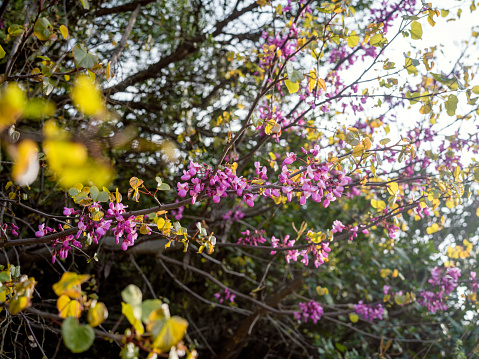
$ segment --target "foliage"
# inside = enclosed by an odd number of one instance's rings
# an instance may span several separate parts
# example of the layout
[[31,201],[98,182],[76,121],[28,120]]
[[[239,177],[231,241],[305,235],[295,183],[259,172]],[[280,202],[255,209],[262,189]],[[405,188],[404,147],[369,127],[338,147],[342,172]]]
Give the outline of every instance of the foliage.
[[1,352],[8,356],[27,351],[31,356],[68,357],[78,352],[94,357],[151,358],[241,357],[410,358],[471,358],[479,354],[478,327],[477,229],[479,182],[477,119],[479,87],[476,80],[478,31],[474,27],[457,49],[426,44],[436,30],[452,22],[463,25],[467,14],[476,14],[474,0],[441,5],[410,0],[381,1],[243,0],[232,2],[190,0],[70,1],[5,1],[0,5],[0,121],[1,141],[0,292]]

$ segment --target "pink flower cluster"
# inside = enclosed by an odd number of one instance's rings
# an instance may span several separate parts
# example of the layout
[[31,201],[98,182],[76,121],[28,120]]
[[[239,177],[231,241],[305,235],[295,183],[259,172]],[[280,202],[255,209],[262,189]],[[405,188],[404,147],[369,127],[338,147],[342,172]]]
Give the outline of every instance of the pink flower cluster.
[[[126,211],[127,206],[125,206],[121,203],[115,203],[109,202],[109,208],[107,211],[107,218],[114,217],[117,223],[113,231],[115,238],[115,242],[119,245],[119,239],[126,234],[126,238],[123,239],[121,246],[122,250],[126,251],[128,247],[133,246],[135,241],[138,237],[137,230],[137,224],[135,221],[135,216],[131,216],[126,219],[123,215]],[[147,226],[149,233],[150,234],[151,232]]]
[[413,212],[417,215],[422,219],[425,216],[423,215],[429,216],[430,214],[430,208],[427,206],[423,208],[422,208],[420,204],[417,204],[419,205],[415,208],[414,208]]
[[364,304],[363,301],[359,301],[359,303],[354,305],[354,309],[356,313],[361,315],[367,320],[371,322],[375,319],[377,319],[382,320],[383,318],[384,310],[382,305],[378,304],[375,306],[368,304]]
[[434,313],[440,310],[446,310],[447,306],[445,303],[445,297],[451,293],[458,285],[458,280],[461,275],[461,270],[458,268],[441,268],[435,267],[431,272],[432,278],[428,280],[431,285],[440,289],[436,292],[423,290],[420,294],[420,298],[416,301],[421,305],[427,307],[429,312]]
[[8,222],[3,223],[5,224],[0,224],[1,225],[3,230],[5,233],[10,230],[12,235],[18,235],[18,233],[16,230],[20,229],[15,224]]
[[237,242],[237,243],[245,245],[252,245],[257,246],[258,244],[262,244],[266,242],[266,238],[263,237],[263,236],[265,232],[264,230],[255,230],[254,232],[250,232],[250,230],[246,230],[245,232],[241,232],[241,234],[245,236],[240,238],[239,238]]
[[472,271],[471,270],[469,280],[470,278],[469,289],[473,292],[477,292],[479,289],[479,283],[476,277],[477,273]]
[[[314,264],[317,269],[322,264],[328,259],[328,254],[331,250],[329,247],[329,243],[323,243],[325,242],[317,244],[313,243],[307,248],[303,250],[299,250],[293,249],[286,251],[286,259],[287,263],[298,260],[298,257],[302,257],[301,261],[305,266],[309,266],[309,254],[311,253],[314,259]],[[277,248],[282,248],[293,247],[297,240],[289,240],[290,236],[288,235],[284,237],[283,243],[280,243],[280,240],[272,236],[272,247]],[[271,255],[276,254],[276,251],[271,251]]]
[[[81,237],[82,233],[86,233],[91,239],[94,243],[98,243],[99,239],[109,230],[112,222],[112,220],[105,220],[103,217],[96,221],[92,219],[90,213],[100,211],[102,210],[101,204],[94,202],[89,207],[89,211],[85,214],[81,215],[78,224],[79,231],[77,232],[76,237],[77,239]],[[79,214],[79,211],[74,211],[73,208],[65,208],[63,213],[66,215]]]
[[[336,233],[340,233],[344,230],[345,230],[350,233],[349,240],[350,241],[352,241],[358,235],[357,233],[359,229],[358,226],[354,226],[350,225],[351,226],[345,226],[341,221],[337,220],[336,219],[333,223],[332,231],[330,231],[334,234]],[[362,233],[367,234],[370,232],[366,229],[362,230]]]
[[[78,248],[82,247],[81,243],[77,240],[73,234],[64,237],[58,238],[54,240],[51,246],[53,248],[52,255],[52,263],[55,263],[57,255],[62,259],[67,259],[68,253],[72,248],[71,246]],[[39,229],[35,234],[36,237],[41,237],[53,233],[58,232],[53,228],[46,226],[44,222],[43,224],[39,225],[38,228]],[[58,227],[59,232],[65,231],[63,227],[60,223]]]
[[225,221],[230,220],[237,221],[243,218],[244,218],[245,214],[243,211],[239,210],[230,210],[223,215],[222,218]]
[[[343,172],[336,170],[332,170],[333,164],[329,163],[319,163],[312,158],[319,156],[320,148],[317,144],[315,147],[308,151],[302,148],[303,153],[308,155],[308,161],[310,162],[306,168],[300,167],[298,170],[300,178],[296,181],[290,178],[291,174],[288,170],[287,166],[282,166],[282,172],[278,177],[279,182],[283,184],[282,191],[286,196],[288,201],[292,201],[293,191],[301,191],[300,204],[304,205],[309,197],[316,202],[322,202],[323,207],[327,208],[331,202],[336,200],[342,196],[345,187],[352,182],[350,177],[346,176]],[[296,155],[289,152],[287,158],[283,161],[287,164],[292,164],[296,159]]]
[[229,300],[232,304],[234,302],[236,295],[232,293],[226,288],[225,288],[223,293],[219,292],[214,294],[214,297],[218,300],[220,304],[224,302]]
[[301,318],[306,322],[310,319],[315,323],[316,323],[320,320],[323,313],[323,308],[319,303],[312,300],[311,300],[307,303],[299,302],[300,311],[294,313],[294,317],[295,316],[297,320],[301,320]]
[[[138,236],[137,231],[137,224],[133,215],[126,219],[123,215],[127,207],[120,203],[109,203],[109,207],[104,218],[99,216],[93,220],[93,216],[102,210],[101,204],[94,202],[89,206],[87,211],[83,214],[78,210],[71,208],[65,207],[63,213],[66,216],[75,216],[79,215],[78,222],[78,231],[75,236],[74,234],[55,239],[52,245],[53,250],[52,261],[54,263],[57,255],[62,259],[67,258],[69,251],[72,247],[81,248],[83,244],[78,240],[82,235],[86,235],[92,242],[98,243],[99,241],[111,227],[114,221],[116,223],[113,229],[116,243],[119,244],[119,239],[126,235],[121,244],[122,249],[126,250],[129,246],[133,246]],[[43,224],[38,227],[39,230],[35,233],[35,237],[42,237],[49,234],[58,232],[54,229]],[[58,225],[58,231],[60,232],[64,231],[63,225]]]
[[[213,177],[213,170],[210,166],[204,165],[203,166],[191,161],[188,167],[188,170],[184,170],[181,179],[188,182],[181,183],[177,182],[177,189],[179,197],[185,197],[188,193],[192,198],[192,205],[196,202],[198,194],[206,189],[205,194],[212,198],[213,202],[219,203],[222,197],[227,197],[227,189],[234,191],[238,196],[242,195],[244,200],[250,207],[254,206],[254,201],[257,196],[249,193],[243,195],[244,189],[250,186],[243,177],[238,177],[229,167],[222,170],[218,170]],[[197,177],[201,174],[201,178]]]

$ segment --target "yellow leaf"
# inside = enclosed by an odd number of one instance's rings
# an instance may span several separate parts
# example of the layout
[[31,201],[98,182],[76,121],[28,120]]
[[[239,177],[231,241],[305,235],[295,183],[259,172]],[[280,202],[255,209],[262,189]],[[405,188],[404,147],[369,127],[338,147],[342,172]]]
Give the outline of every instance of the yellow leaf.
[[422,27],[420,23],[416,21],[413,21],[411,24],[411,38],[414,40],[421,39],[422,37],[423,32]]
[[285,84],[291,94],[294,93],[296,93],[299,89],[299,82],[294,83],[287,79],[286,81],[285,79]]
[[408,298],[404,295],[395,295],[394,299],[396,303],[396,304],[401,305],[402,305],[406,302],[406,298]]
[[472,91],[474,94],[478,94],[479,96],[479,84],[478,86],[474,86],[472,89]]
[[79,110],[87,115],[96,116],[102,115],[105,111],[104,103],[100,92],[98,88],[92,82],[86,75],[81,75],[76,78],[74,86],[71,90],[71,96],[73,101],[75,105]]
[[325,288],[318,286],[316,289],[317,294],[320,295],[328,295],[329,293],[329,292],[328,288]]
[[392,277],[395,278],[399,275],[399,273],[397,269],[395,269],[392,274]]
[[361,144],[359,144],[355,146],[352,152],[352,155],[355,157],[360,157],[362,155],[365,148],[365,146]]
[[80,291],[80,285],[89,279],[91,277],[88,275],[80,275],[73,272],[64,272],[59,282],[55,283],[52,287],[56,295],[59,296],[72,289],[76,291]]
[[405,59],[405,63],[404,67],[405,67],[408,73],[417,75],[417,67],[412,65],[412,61],[411,59],[406,57]]
[[[87,148],[83,144],[75,142],[52,140],[46,140],[43,144],[43,148],[45,152],[48,163],[54,172],[60,172],[66,168],[64,167],[79,167],[84,165],[88,158]],[[78,181],[74,183],[80,182]]]
[[114,75],[114,74],[110,66],[111,66],[111,61],[109,61],[107,65],[106,72],[107,83],[108,82],[109,82]]
[[12,315],[14,315],[18,313],[29,305],[29,301],[27,297],[25,296],[21,296],[16,299],[10,301],[9,310]]
[[158,229],[164,233],[165,234],[169,235],[172,225],[170,221],[168,220],[164,221],[166,220],[163,218],[159,218],[156,224],[157,224]]
[[162,307],[152,312],[149,317],[149,321],[148,330],[152,333],[153,339],[153,347],[162,351],[163,352],[168,352],[172,346],[176,345],[185,335],[188,323],[185,319],[177,316],[169,317],[169,313],[164,313],[165,304]]
[[17,119],[21,116],[26,106],[27,101],[24,92],[20,89],[16,83],[9,83],[0,93],[0,131],[9,126],[15,123]]
[[68,29],[65,25],[61,25],[60,27],[60,31],[62,35],[63,38],[66,39],[67,39],[69,33]]
[[352,48],[354,48],[359,42],[359,37],[357,33],[353,30],[349,36],[347,41],[347,45]]
[[439,225],[437,223],[433,223],[429,228],[428,226],[426,230],[427,234],[431,234],[436,233],[439,229]]
[[359,318],[357,314],[355,313],[349,313],[349,317],[351,322],[354,323],[358,322]]
[[385,278],[391,274],[393,272],[389,269],[381,269],[380,274],[381,277],[384,278]]
[[[122,302],[122,314],[124,314],[137,333],[137,334],[142,335],[144,332],[144,327],[141,321],[141,307],[137,310],[135,311],[133,307],[129,304]],[[138,314],[139,311],[139,316]]]
[[365,138],[363,141],[364,147],[365,145],[365,150],[369,150],[370,149],[372,145],[370,140],[368,139],[370,138]]
[[94,302],[90,307],[87,315],[87,319],[91,327],[95,327],[101,324],[108,316],[108,311],[104,303],[101,302],[99,303]]
[[387,185],[387,189],[390,195],[396,195],[394,194],[398,193],[399,188],[397,183],[396,182],[392,182]]
[[43,144],[43,148],[46,156],[47,162],[51,169],[57,174],[59,183],[64,187],[69,188],[77,183],[86,183],[91,182],[99,188],[110,183],[113,177],[114,173],[113,169],[109,163],[100,161],[96,162],[92,159],[88,157],[88,152],[85,146],[80,143],[60,139],[64,135],[63,131],[55,130],[55,126],[45,126],[45,135],[46,139]]
[[12,170],[12,176],[14,181],[21,186],[27,186],[34,182],[37,177],[40,168],[38,158],[38,148],[35,142],[28,140],[24,140],[19,144],[17,148],[11,147],[8,149],[14,160],[14,164]]
[[270,121],[267,121],[265,128],[265,134],[269,135],[270,134],[272,133],[272,130],[276,124],[277,123],[273,120],[268,120]]
[[370,45],[374,46],[375,47],[382,47],[387,43],[387,39],[383,37],[383,35],[378,33],[378,34],[373,35],[370,40]]
[[310,71],[308,78],[308,88],[310,92],[312,92],[316,84],[317,78],[316,69],[314,69]]
[[67,295],[62,295],[58,298],[57,303],[57,308],[59,312],[59,316],[63,318],[69,317],[71,316],[76,318],[80,318],[82,308],[80,303],[76,300],[74,300],[70,299]]
[[2,59],[6,54],[6,53],[1,45],[0,46],[0,59]]
[[321,88],[325,91],[326,91],[326,85],[324,79],[320,79],[322,78],[318,79],[318,83]]
[[374,199],[372,199],[371,202],[371,206],[374,208],[379,210],[380,211],[385,209],[386,207],[386,203],[384,201],[380,200],[379,201]]

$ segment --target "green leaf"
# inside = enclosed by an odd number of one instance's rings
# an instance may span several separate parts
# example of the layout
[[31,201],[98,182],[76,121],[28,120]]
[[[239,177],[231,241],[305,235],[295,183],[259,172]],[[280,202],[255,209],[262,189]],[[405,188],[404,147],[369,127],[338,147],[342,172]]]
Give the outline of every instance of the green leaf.
[[139,347],[138,347],[133,343],[130,342],[123,347],[120,353],[120,355],[121,359],[138,359],[139,357]]
[[341,352],[344,353],[347,349],[347,347],[339,343],[335,343],[336,348]]
[[68,192],[71,197],[73,197],[77,196],[80,192],[77,188],[73,187],[71,188],[70,188]]
[[67,317],[63,322],[61,332],[62,330],[62,335],[65,346],[73,353],[81,353],[89,349],[94,341],[95,335],[93,330],[90,326],[86,325],[80,325],[77,319],[73,317]]
[[404,295],[395,295],[394,297],[396,304],[401,305],[403,305],[406,301],[407,297]]
[[125,302],[134,306],[138,306],[141,305],[142,299],[142,293],[141,291],[136,285],[130,284],[121,292],[121,296],[124,302]]
[[413,21],[411,24],[411,38],[415,40],[422,39],[422,36],[423,32],[422,27],[420,23],[416,21]]
[[299,83],[294,83],[287,79],[286,81],[285,79],[285,84],[288,89],[290,93],[296,93],[299,89]]
[[303,81],[304,77],[304,76],[300,71],[294,70],[291,77],[290,76],[290,81],[294,83]]
[[431,73],[431,74],[435,80],[447,86],[448,86],[449,89],[454,90],[458,89],[459,86],[457,78],[453,77],[452,79],[448,79],[448,78],[441,74]]
[[56,107],[54,103],[41,98],[34,98],[28,102],[24,111],[22,117],[32,119],[38,120],[46,118],[51,116],[55,113]]
[[353,30],[350,34],[347,41],[347,45],[352,48],[354,48],[359,42],[359,37],[357,33]]
[[162,190],[170,190],[170,186],[168,184],[164,183],[163,183],[157,187],[159,188],[157,189]]
[[90,186],[90,196],[92,199],[92,200],[96,202],[97,200],[98,194],[100,193],[98,188],[96,186],[92,186],[91,188]]
[[100,202],[107,202],[109,199],[109,193],[105,191],[103,191],[99,193],[97,197],[97,201]]
[[150,300],[145,300],[142,304],[142,319],[143,323],[148,324],[149,322],[149,317],[152,312],[160,308],[161,308],[162,304],[163,304],[161,300],[157,299],[148,299]]
[[78,67],[82,67],[87,69],[91,68],[97,64],[98,60],[96,56],[87,52],[86,48],[82,45],[78,44],[73,48],[72,52],[75,62],[76,66]]
[[[476,168],[474,171],[474,180],[477,182],[479,182],[479,168]],[[1,276],[1,272],[0,274]]]
[[18,24],[14,24],[8,28],[8,32],[10,35],[15,37],[20,35],[22,34],[24,30],[23,26],[22,26]]
[[77,65],[82,61],[85,56],[86,56],[87,52],[86,48],[82,45],[80,44],[76,44],[78,45],[75,45],[72,51],[72,54]]
[[35,22],[34,29],[34,34],[38,39],[42,41],[46,41],[49,40],[50,36],[52,35],[52,31],[50,30],[52,26],[48,19],[44,18],[40,18]]
[[448,115],[451,116],[455,115],[455,112],[457,108],[458,100],[456,96],[451,94],[452,95],[449,95],[448,99],[445,103],[445,107]]
[[0,59],[2,59],[6,54],[6,53],[1,45],[0,46]]
[[389,138],[385,138],[379,141],[381,142],[378,142],[382,145],[384,145],[390,142],[390,139]]
[[0,282],[4,282],[11,281],[11,279],[10,272],[8,271],[4,271],[0,272]]
[[86,55],[79,65],[79,67],[83,67],[84,68],[89,69],[95,66],[98,62],[98,58],[94,55],[90,53],[87,53]]

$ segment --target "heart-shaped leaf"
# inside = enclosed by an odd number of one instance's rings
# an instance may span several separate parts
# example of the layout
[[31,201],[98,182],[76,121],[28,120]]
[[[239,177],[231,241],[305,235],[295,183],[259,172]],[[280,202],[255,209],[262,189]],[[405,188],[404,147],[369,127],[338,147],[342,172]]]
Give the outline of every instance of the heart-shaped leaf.
[[89,349],[93,343],[95,336],[93,329],[87,325],[80,325],[76,318],[71,317],[67,317],[63,322],[62,327],[62,335],[65,346],[73,353],[80,353],[85,351]]
[[44,18],[39,18],[36,22],[34,26],[34,34],[38,39],[42,41],[48,41],[52,33],[50,29],[52,26],[48,19]]

